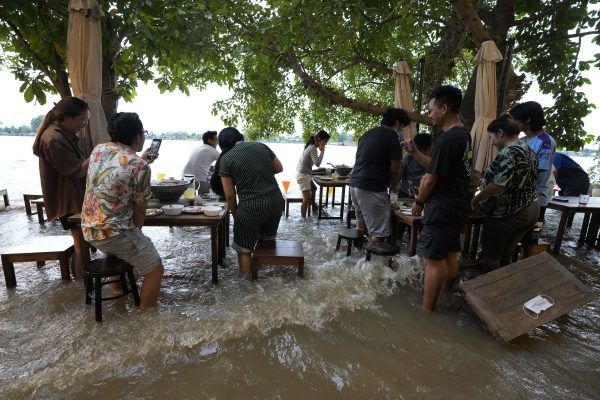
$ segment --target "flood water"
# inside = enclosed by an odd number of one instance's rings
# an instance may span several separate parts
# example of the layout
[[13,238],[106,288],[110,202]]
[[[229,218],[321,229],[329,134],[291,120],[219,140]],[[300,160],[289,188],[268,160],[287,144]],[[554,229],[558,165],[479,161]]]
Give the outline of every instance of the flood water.
[[[449,299],[442,299],[437,313],[428,316],[418,311],[421,298],[422,258],[395,256],[396,271],[387,267],[387,259],[375,257],[368,264],[356,249],[349,258],[344,251],[334,252],[340,221],[300,221],[298,204],[294,204],[289,219],[282,218],[278,237],[303,241],[306,254],[305,279],[296,278],[295,267],[261,267],[257,283],[244,280],[238,273],[235,251],[228,249],[224,268],[219,268],[220,284],[212,286],[210,276],[210,240],[207,228],[144,228],[162,255],[166,270],[158,309],[139,313],[128,298],[103,304],[104,322],[95,323],[92,306],[85,306],[83,282],[62,283],[57,263],[49,262],[40,269],[33,263],[16,263],[17,289],[9,290],[0,281],[0,398],[122,398],[126,399],[155,398],[199,399],[264,398],[298,399],[303,398],[385,399],[408,398],[492,399],[555,398],[597,399],[600,392],[600,301],[592,303],[507,344],[499,344],[484,328],[467,305],[457,313],[448,308]],[[58,222],[39,226],[35,217],[25,217],[22,193],[39,193],[36,159],[30,153],[31,138],[0,137],[0,188],[8,188],[12,206],[6,210],[0,204],[0,250],[28,238],[64,234]],[[565,236],[559,261],[594,291],[600,293],[599,251],[576,243],[581,217],[576,217],[572,231]],[[153,170],[177,176],[191,149],[191,142],[164,142]],[[285,164],[284,177],[292,178],[301,145],[270,145]],[[325,161],[352,163],[355,148],[328,146]],[[556,229],[558,215],[548,210],[547,241]]]

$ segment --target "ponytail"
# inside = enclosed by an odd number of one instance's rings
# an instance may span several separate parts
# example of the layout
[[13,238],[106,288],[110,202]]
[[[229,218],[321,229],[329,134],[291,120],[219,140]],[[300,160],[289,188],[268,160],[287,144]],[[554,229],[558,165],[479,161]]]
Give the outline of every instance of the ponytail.
[[33,152],[35,156],[39,155],[39,146],[42,135],[47,128],[53,123],[63,121],[67,117],[74,117],[88,110],[89,108],[86,102],[78,98],[69,96],[63,98],[57,103],[54,106],[46,115],[42,123],[38,128],[33,146]]
[[306,144],[304,149],[306,149],[308,146],[313,145],[314,145],[316,141],[315,140],[315,135],[311,135],[313,136],[310,136],[307,143]]

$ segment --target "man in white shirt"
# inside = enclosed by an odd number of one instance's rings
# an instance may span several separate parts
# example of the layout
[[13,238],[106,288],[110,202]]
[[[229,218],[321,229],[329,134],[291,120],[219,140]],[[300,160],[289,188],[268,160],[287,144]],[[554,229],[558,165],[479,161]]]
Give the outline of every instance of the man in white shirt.
[[204,144],[193,151],[188,161],[183,170],[183,174],[190,174],[195,176],[195,178],[200,184],[198,191],[200,193],[208,193],[210,189],[208,174],[210,166],[217,160],[220,154],[216,148],[218,141],[216,131],[208,131],[203,134],[202,140]]

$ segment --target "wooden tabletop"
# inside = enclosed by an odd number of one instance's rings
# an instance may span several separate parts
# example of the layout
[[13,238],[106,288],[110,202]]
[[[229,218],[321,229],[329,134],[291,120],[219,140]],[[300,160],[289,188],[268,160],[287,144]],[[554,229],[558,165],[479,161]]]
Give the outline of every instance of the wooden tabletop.
[[348,185],[350,180],[347,176],[347,178],[340,178],[339,176],[335,182],[333,179],[328,179],[329,177],[315,175],[311,178],[313,178],[314,183],[320,186],[327,187],[342,187]]
[[[584,205],[579,204],[579,196],[560,196],[556,197],[548,201],[548,208],[563,211],[567,210],[573,212],[591,212],[600,211],[600,197],[590,197],[588,203]],[[568,199],[568,202],[562,202],[555,200],[558,199]]]
[[[217,226],[222,218],[223,218],[228,211],[227,205],[221,211],[218,216],[211,217],[203,214],[187,214],[183,213],[176,216],[169,216],[163,213],[157,216],[146,216],[144,223],[144,226]],[[79,223],[81,222],[81,214],[76,214],[68,218],[70,222]]]

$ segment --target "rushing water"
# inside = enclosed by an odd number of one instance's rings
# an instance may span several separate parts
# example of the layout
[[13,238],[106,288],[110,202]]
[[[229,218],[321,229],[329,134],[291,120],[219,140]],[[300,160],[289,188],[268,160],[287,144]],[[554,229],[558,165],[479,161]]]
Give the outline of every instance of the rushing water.
[[[396,271],[387,267],[387,259],[375,257],[368,264],[356,249],[349,258],[344,251],[334,252],[338,221],[301,221],[296,203],[288,220],[282,219],[278,237],[303,241],[306,254],[306,279],[297,279],[294,267],[261,267],[258,282],[245,281],[238,273],[235,252],[228,248],[225,268],[220,268],[220,284],[211,285],[209,231],[201,228],[143,228],[158,247],[166,268],[158,309],[137,313],[130,300],[122,299],[104,304],[104,322],[95,323],[92,306],[85,306],[82,282],[63,283],[56,262],[37,269],[34,263],[16,264],[17,289],[8,291],[0,281],[0,398],[249,398],[460,398],[566,398],[595,399],[600,391],[600,304],[596,301],[507,344],[497,343],[467,306],[456,313],[445,307],[450,299],[442,299],[439,311],[431,316],[419,312],[422,265],[420,257],[395,256]],[[21,194],[39,192],[36,161],[30,153],[31,138],[0,138],[0,188],[8,187],[13,207],[0,211],[0,250],[28,238],[63,233],[57,222],[39,226],[35,217],[25,217]],[[559,261],[596,292],[600,293],[599,251],[575,243],[581,220],[579,216],[565,239]],[[165,141],[153,170],[177,176],[191,150],[190,142]],[[283,178],[291,178],[301,146],[277,144],[271,146],[284,163]],[[325,161],[352,163],[355,148],[329,146]],[[549,210],[547,235],[556,230],[557,215]]]

